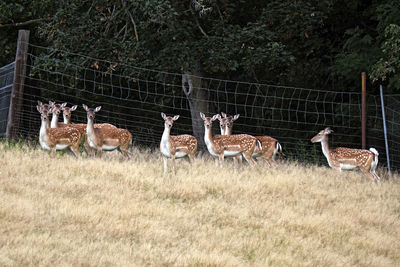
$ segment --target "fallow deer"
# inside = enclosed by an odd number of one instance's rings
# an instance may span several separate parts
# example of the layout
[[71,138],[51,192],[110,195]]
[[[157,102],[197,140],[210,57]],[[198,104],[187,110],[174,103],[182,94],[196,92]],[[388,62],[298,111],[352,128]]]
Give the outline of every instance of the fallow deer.
[[[65,123],[60,123],[58,120],[60,114],[62,109],[68,104],[66,103],[61,104],[57,104],[55,103],[50,101],[50,111],[52,114],[51,124],[51,128],[61,128],[71,126]],[[82,135],[82,132],[81,133]]]
[[195,154],[197,150],[198,143],[196,138],[194,136],[185,134],[186,135],[171,136],[170,132],[174,122],[179,118],[179,114],[173,117],[167,116],[163,113],[160,114],[164,120],[164,131],[161,139],[160,146],[160,150],[163,156],[164,168],[164,173],[168,172],[167,171],[167,159],[171,157],[172,163],[173,173],[175,170],[175,158],[179,158],[188,157],[191,163],[193,162]]
[[103,150],[110,151],[114,150],[118,148],[128,160],[130,158],[130,154],[128,151],[129,146],[132,145],[132,136],[130,132],[125,129],[104,127],[102,128],[95,128],[94,123],[95,113],[101,110],[101,106],[96,107],[95,109],[89,108],[83,104],[83,107],[87,113],[87,119],[88,121],[86,129],[87,138],[89,146],[97,151],[98,157],[101,157]]
[[51,154],[54,158],[56,150],[61,150],[65,149],[69,147],[77,158],[79,158],[79,151],[78,149],[80,144],[81,136],[80,132],[77,129],[69,127],[61,128],[50,128],[49,114],[49,110],[42,106],[37,105],[37,109],[41,115],[41,125],[39,135],[39,142],[42,148],[47,150],[51,150]]
[[[278,140],[269,136],[256,136],[254,137],[261,141],[262,145],[262,150],[257,145],[252,156],[254,158],[263,160],[268,166],[276,166],[277,164],[275,159],[277,154],[282,152],[282,148]],[[239,113],[233,116],[229,116],[222,112],[222,117],[226,119],[226,129],[225,131],[226,135],[231,135],[233,130],[233,122],[239,118]]]
[[50,104],[45,104],[38,100],[37,102],[39,107],[44,111],[48,111],[50,108]]
[[205,130],[205,135],[204,137],[205,143],[210,154],[214,157],[218,157],[221,165],[224,160],[224,157],[235,157],[239,155],[243,155],[247,162],[252,166],[256,164],[252,157],[253,152],[256,146],[262,146],[260,142],[254,137],[246,134],[230,135],[231,136],[223,135],[212,136],[212,123],[221,115],[217,114],[212,117],[206,117],[203,113],[199,113],[204,122]]
[[334,131],[327,127],[311,139],[312,143],[320,142],[321,144],[323,153],[327,160],[330,167],[341,171],[343,169],[353,169],[358,167],[361,171],[371,178],[374,182],[379,182],[380,178],[376,173],[376,169],[378,162],[378,158],[379,154],[375,148],[370,148],[369,150],[361,149],[355,149],[340,147],[333,149],[329,148],[329,142],[328,135]]
[[[72,111],[74,111],[77,109],[77,105],[72,106],[71,108],[67,107],[67,103],[64,103],[60,105],[55,104],[53,107],[53,117],[56,113],[57,118],[56,119],[56,123],[54,123],[57,127],[72,127],[78,129],[82,135],[83,136],[85,136],[85,141],[83,145],[88,155],[93,156],[94,156],[94,150],[89,146],[88,141],[86,136],[86,132],[87,124],[79,123],[71,123],[71,119]],[[117,128],[113,125],[108,123],[104,123],[100,124],[94,124],[94,128]],[[63,123],[59,123],[58,120],[58,116],[60,113],[62,109],[63,113]],[[53,124],[53,120],[52,119],[52,124]]]

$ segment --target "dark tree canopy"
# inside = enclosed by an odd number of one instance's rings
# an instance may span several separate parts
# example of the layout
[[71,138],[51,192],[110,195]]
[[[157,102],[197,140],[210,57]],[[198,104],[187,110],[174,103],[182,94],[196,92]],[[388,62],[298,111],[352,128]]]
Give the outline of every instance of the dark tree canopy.
[[[17,30],[23,28],[31,30],[31,43],[53,47],[111,61],[154,69],[181,73],[198,69],[204,76],[307,87],[341,90],[359,90],[360,72],[365,71],[369,74],[370,82],[384,81],[390,91],[400,91],[399,57],[400,23],[400,2],[393,0],[354,0],[350,1],[336,0],[314,0],[310,1],[276,0],[265,1],[189,0],[160,1],[148,0],[63,0],[59,1],[17,0],[5,0],[0,3],[0,51],[0,66],[12,61],[15,55]],[[96,62],[79,62],[90,66]],[[111,66],[99,66],[106,69]]]

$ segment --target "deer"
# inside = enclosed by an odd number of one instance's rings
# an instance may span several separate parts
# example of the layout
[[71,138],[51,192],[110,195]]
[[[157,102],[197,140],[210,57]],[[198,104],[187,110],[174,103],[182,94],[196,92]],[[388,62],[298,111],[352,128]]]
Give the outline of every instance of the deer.
[[[54,124],[55,128],[62,127],[72,127],[77,129],[80,131],[81,135],[86,137],[86,131],[87,125],[82,123],[71,123],[71,119],[72,111],[76,110],[78,106],[76,105],[72,106],[71,108],[67,107],[67,103],[59,104],[57,104],[53,103],[53,106],[52,111],[53,115],[51,124],[53,129]],[[88,155],[94,156],[94,150],[90,147],[88,143],[87,138],[85,138],[84,147]],[[117,128],[113,125],[108,123],[104,123],[100,124],[94,124],[95,129],[96,128]],[[63,114],[63,123],[58,122],[58,117],[62,110]]]
[[128,151],[129,146],[132,145],[132,135],[128,130],[114,127],[100,127],[98,128],[94,127],[94,123],[95,113],[99,112],[101,108],[101,105],[93,109],[88,107],[83,103],[83,107],[87,114],[87,120],[86,133],[89,146],[97,151],[97,155],[100,159],[103,150],[110,151],[114,150],[118,148],[123,155],[126,159],[130,159],[130,154]]
[[39,142],[42,148],[46,150],[50,150],[53,158],[57,150],[63,150],[67,148],[70,148],[76,157],[79,158],[79,151],[78,149],[80,144],[81,136],[80,132],[77,129],[69,127],[61,128],[50,128],[50,123],[49,118],[50,110],[43,106],[37,105],[37,109],[41,115],[41,125],[39,133]]
[[[56,104],[56,103],[50,101],[49,103],[50,109],[51,114],[52,112],[51,128],[56,128],[67,127],[71,126],[66,123],[60,123],[58,120],[60,114],[62,110],[67,104],[67,103],[60,104]],[[81,133],[82,135],[82,132]]]
[[[262,145],[262,149],[256,147],[252,156],[254,158],[263,160],[266,165],[270,167],[278,165],[276,161],[276,156],[278,153],[282,153],[282,147],[278,140],[269,136],[254,136],[260,141]],[[222,117],[226,119],[226,124],[225,135],[232,135],[234,121],[235,121],[239,118],[240,114],[237,114],[233,116],[229,116],[221,111]],[[242,160],[238,158],[239,162]]]
[[347,169],[354,169],[358,167],[362,172],[368,176],[375,182],[380,182],[380,177],[376,173],[376,168],[378,164],[378,160],[379,152],[374,148],[370,148],[369,150],[363,149],[354,149],[350,148],[340,147],[333,149],[329,148],[329,140],[328,135],[334,131],[327,127],[312,138],[310,142],[315,143],[320,142],[322,147],[322,151],[327,160],[330,167],[336,169],[340,171]]
[[49,110],[50,108],[50,104],[45,104],[38,100],[37,102],[39,107],[40,107],[44,110]]
[[204,137],[205,143],[210,154],[214,157],[218,157],[220,166],[222,166],[225,157],[234,157],[242,155],[250,165],[254,167],[256,164],[252,157],[253,152],[256,146],[259,146],[262,150],[262,144],[254,137],[250,135],[245,134],[231,135],[222,135],[212,136],[212,123],[221,115],[217,114],[212,117],[206,117],[205,114],[200,112],[200,116],[204,122],[205,129],[205,133]]
[[198,141],[194,136],[186,134],[174,136],[169,134],[173,125],[174,121],[178,120],[180,116],[176,115],[172,117],[165,114],[161,112],[161,116],[164,120],[164,130],[161,138],[160,145],[160,150],[163,157],[164,169],[164,173],[168,172],[167,171],[167,160],[169,157],[172,161],[173,172],[175,172],[175,158],[181,158],[188,157],[191,164],[194,160],[194,157],[197,150],[198,145]]

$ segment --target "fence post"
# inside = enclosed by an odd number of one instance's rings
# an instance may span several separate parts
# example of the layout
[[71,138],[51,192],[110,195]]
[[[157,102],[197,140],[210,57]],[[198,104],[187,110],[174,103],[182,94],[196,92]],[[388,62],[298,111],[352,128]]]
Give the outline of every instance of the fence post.
[[362,137],[362,149],[365,149],[366,147],[366,73],[364,72],[363,71],[361,76],[362,80],[362,110],[361,119]]
[[20,114],[22,108],[24,84],[26,72],[27,50],[28,50],[29,34],[30,32],[27,30],[19,30],[17,47],[15,63],[13,85],[10,100],[9,112],[8,117],[6,135],[7,139],[14,139],[18,132],[20,119],[19,121],[17,114]]
[[386,154],[387,162],[387,166],[388,172],[390,175],[391,170],[390,165],[390,161],[388,144],[387,133],[386,122],[384,104],[383,93],[383,89],[381,84],[380,87],[380,94],[381,100],[382,116],[384,132],[385,144]]

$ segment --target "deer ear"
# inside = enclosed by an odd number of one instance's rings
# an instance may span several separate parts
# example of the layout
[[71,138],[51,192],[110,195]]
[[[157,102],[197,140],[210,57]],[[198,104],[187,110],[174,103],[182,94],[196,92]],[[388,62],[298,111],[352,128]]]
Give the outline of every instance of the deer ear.
[[219,116],[221,115],[217,114],[212,117],[212,121],[214,121],[219,117],[217,116],[221,117]]
[[101,106],[99,106],[95,108],[94,112],[97,112],[101,110]]
[[55,102],[49,101],[50,108],[51,106],[52,108],[55,104]]
[[88,107],[84,104],[82,105],[85,111],[88,111]]
[[216,115],[216,119],[220,120],[221,122],[222,118],[220,114],[216,114],[215,117]]
[[[36,106],[39,113],[41,113],[41,105],[38,105]],[[40,102],[39,100],[38,102]]]
[[201,112],[200,113],[200,117],[204,120],[205,120],[205,114]]
[[62,109],[67,106],[67,105],[66,101],[65,103],[61,104],[61,106],[60,106]]
[[330,127],[326,127],[328,128],[325,128],[325,133],[328,134],[332,133],[333,132]]
[[167,117],[165,113],[161,112],[161,116],[165,121],[166,117]]
[[223,118],[227,118],[227,114],[223,112],[221,112],[221,114]]
[[181,116],[179,115],[175,115],[173,118],[174,122],[175,121]]
[[38,100],[37,102],[40,107],[43,105],[41,101]]
[[72,106],[70,110],[73,111],[75,111],[76,110],[78,106],[77,105],[73,105],[75,106]]
[[237,120],[239,118],[240,114],[236,114],[233,118],[233,120]]

